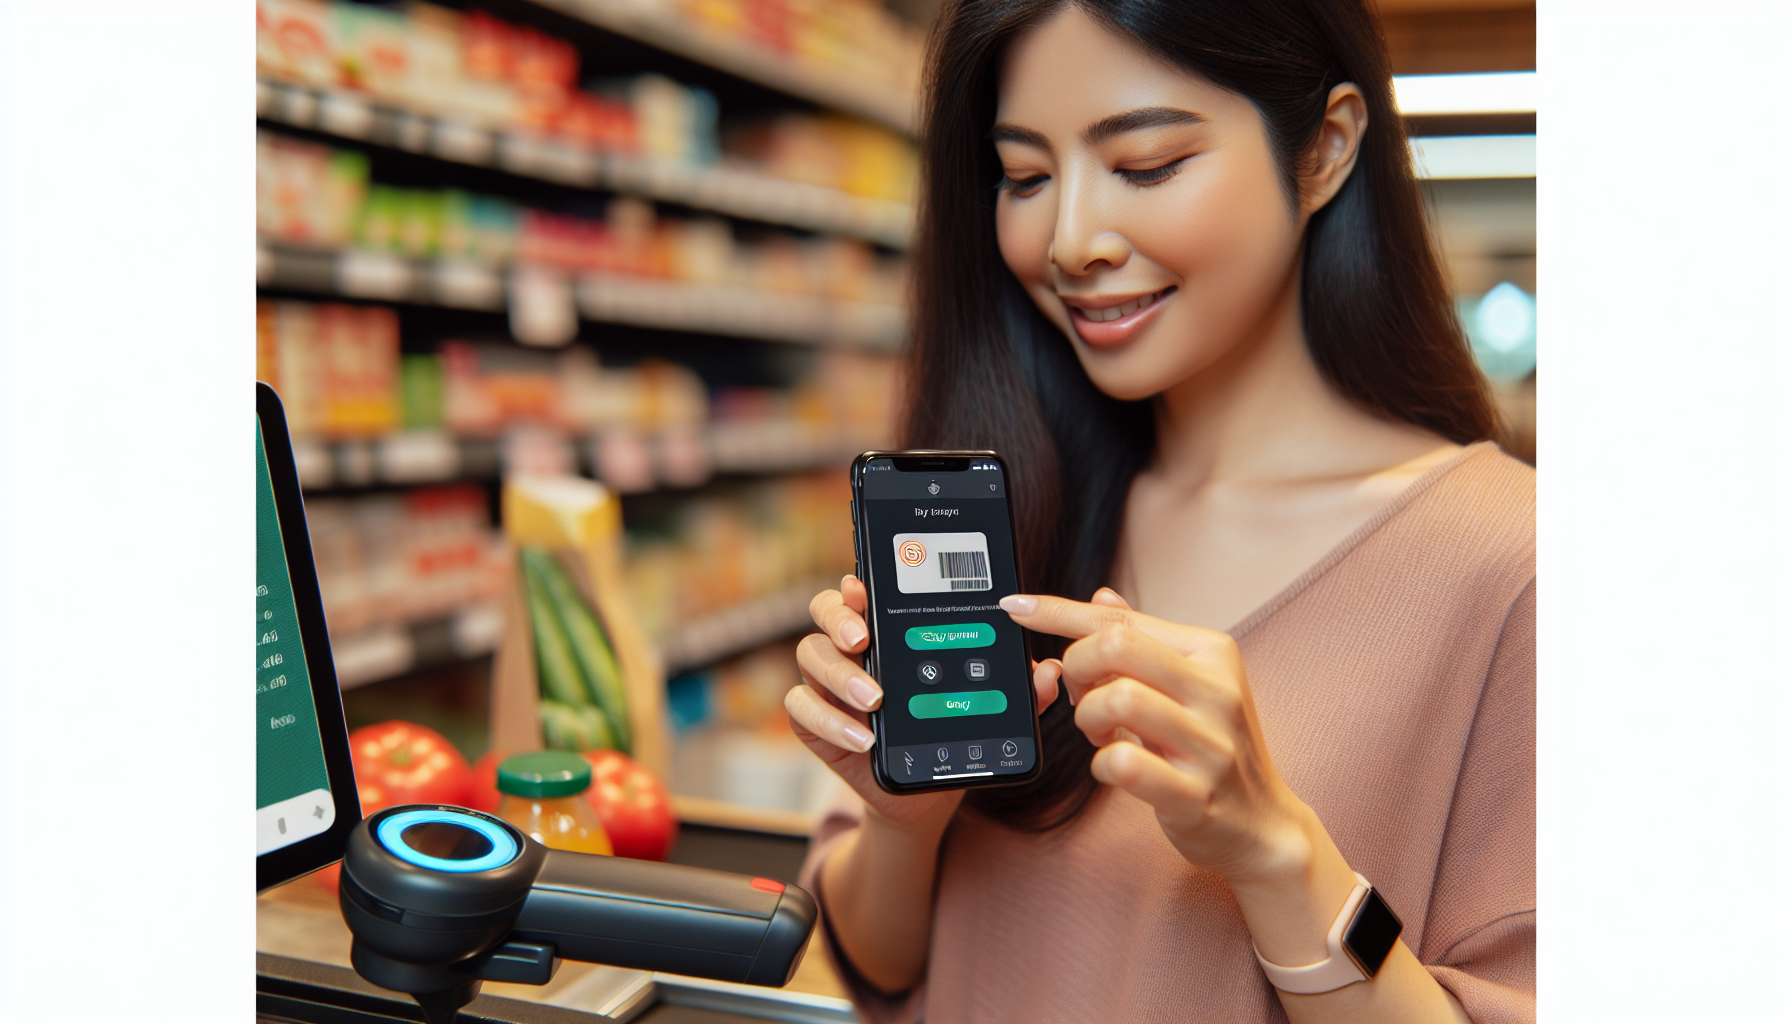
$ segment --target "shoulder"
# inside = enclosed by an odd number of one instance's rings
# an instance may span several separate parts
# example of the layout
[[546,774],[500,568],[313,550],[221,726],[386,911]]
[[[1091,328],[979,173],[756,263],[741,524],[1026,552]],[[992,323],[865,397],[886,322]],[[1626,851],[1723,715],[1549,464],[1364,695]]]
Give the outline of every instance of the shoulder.
[[1534,580],[1536,541],[1536,469],[1509,456],[1492,443],[1486,442],[1469,447],[1413,485],[1408,499],[1367,540],[1361,553],[1373,559],[1391,557],[1423,563],[1428,571],[1420,575],[1436,582],[1461,584],[1465,576],[1483,579],[1502,578],[1507,596],[1515,600]]
[[1435,477],[1415,483],[1412,499],[1402,514],[1407,529],[1432,528],[1453,536],[1472,535],[1501,538],[1513,543],[1534,548],[1536,469],[1506,454],[1489,441],[1464,448],[1458,456],[1437,467]]

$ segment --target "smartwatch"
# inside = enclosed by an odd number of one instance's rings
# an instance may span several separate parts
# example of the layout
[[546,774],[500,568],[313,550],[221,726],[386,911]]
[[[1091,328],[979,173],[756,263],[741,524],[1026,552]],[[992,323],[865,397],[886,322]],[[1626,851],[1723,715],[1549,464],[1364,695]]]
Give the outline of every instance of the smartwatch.
[[1360,874],[1356,874],[1357,883],[1331,926],[1327,936],[1327,959],[1313,964],[1295,967],[1272,964],[1257,953],[1257,958],[1267,978],[1276,989],[1293,994],[1316,994],[1328,992],[1374,977],[1382,966],[1403,928],[1402,923],[1370,883]]

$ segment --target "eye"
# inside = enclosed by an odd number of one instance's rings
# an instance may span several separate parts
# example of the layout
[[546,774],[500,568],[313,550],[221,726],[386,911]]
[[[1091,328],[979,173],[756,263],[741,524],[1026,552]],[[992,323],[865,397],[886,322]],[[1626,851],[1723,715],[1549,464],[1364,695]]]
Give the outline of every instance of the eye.
[[1036,175],[1019,180],[1006,176],[997,185],[998,190],[1010,193],[1016,198],[1027,198],[1037,193],[1049,179],[1049,175]]
[[1180,169],[1188,157],[1184,157],[1155,168],[1140,170],[1120,168],[1115,172],[1132,184],[1144,186],[1159,184],[1172,178]]

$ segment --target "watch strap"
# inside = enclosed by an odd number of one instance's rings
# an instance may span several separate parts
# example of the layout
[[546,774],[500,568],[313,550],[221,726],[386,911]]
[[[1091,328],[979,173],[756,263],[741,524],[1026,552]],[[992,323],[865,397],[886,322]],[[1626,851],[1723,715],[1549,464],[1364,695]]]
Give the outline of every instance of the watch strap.
[[1344,932],[1373,886],[1359,872],[1356,876],[1357,883],[1330,927],[1326,938],[1327,958],[1316,963],[1294,967],[1272,964],[1253,948],[1266,977],[1276,989],[1293,994],[1318,994],[1333,991],[1368,977],[1344,949]]

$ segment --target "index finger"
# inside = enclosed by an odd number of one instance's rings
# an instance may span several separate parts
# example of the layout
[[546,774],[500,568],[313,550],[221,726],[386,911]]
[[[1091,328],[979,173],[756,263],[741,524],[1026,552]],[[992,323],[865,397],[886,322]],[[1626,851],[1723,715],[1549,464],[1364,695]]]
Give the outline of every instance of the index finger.
[[[863,617],[840,591],[828,590],[819,593],[812,599],[809,610],[812,619],[830,638],[841,651],[851,653],[859,651],[868,641],[868,634]],[[862,587],[859,594],[862,600]]]
[[1050,595],[1028,595],[1014,594],[1001,598],[999,604],[1019,624],[1034,631],[1078,640],[1113,626],[1125,626],[1139,631],[1173,648],[1183,655],[1195,655],[1218,649],[1230,640],[1224,633],[1167,621],[1123,607],[1074,601]]

